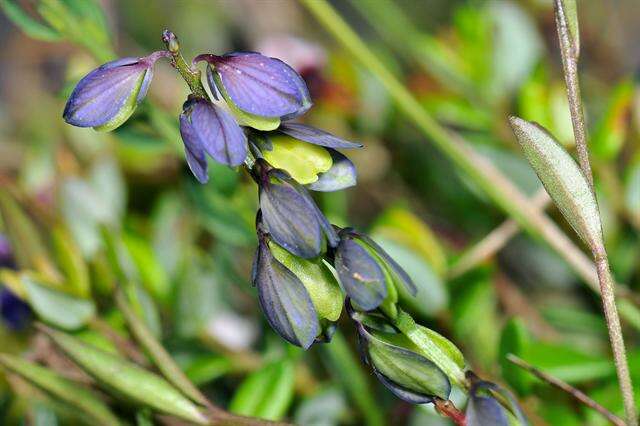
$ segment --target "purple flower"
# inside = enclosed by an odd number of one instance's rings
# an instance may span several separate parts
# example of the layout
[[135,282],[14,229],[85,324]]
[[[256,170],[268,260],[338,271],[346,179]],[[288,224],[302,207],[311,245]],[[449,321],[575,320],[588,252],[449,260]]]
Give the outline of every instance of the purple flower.
[[257,287],[260,305],[270,325],[282,338],[295,345],[308,349],[322,331],[320,325],[317,312],[304,285],[296,275],[273,256],[268,246],[268,236],[259,223],[258,230],[259,244],[254,261],[252,276],[253,285]]
[[123,58],[105,64],[87,74],[75,87],[64,109],[63,118],[69,124],[80,127],[93,127],[99,130],[113,130],[126,121],[145,96],[153,75],[153,66],[160,57],[166,57],[168,52],[159,51],[142,58]]
[[185,147],[187,162],[192,172],[202,184],[208,181],[206,153],[218,162],[231,166],[237,166],[242,164],[247,154],[247,139],[242,129],[228,112],[205,99],[195,97],[191,97],[185,102],[180,119],[180,131]]
[[259,201],[265,227],[275,242],[294,255],[307,259],[318,257],[326,248],[326,242],[333,248],[338,244],[338,237],[335,231],[321,212],[305,188],[294,180],[284,170],[272,168],[264,159],[257,159],[253,172],[259,186]]
[[281,60],[269,57],[253,52],[235,52],[221,56],[207,54],[196,57],[194,61],[206,61],[211,66],[213,73],[209,73],[213,78],[208,80],[213,93],[219,92],[228,95],[229,100],[242,111],[254,115],[266,117],[278,117],[284,120],[296,117],[303,114],[313,105],[305,82],[295,70]]
[[510,392],[494,383],[480,380],[476,375],[470,372],[467,375],[472,384],[469,393],[469,401],[465,412],[468,426],[507,426],[511,425],[526,426],[528,423],[521,410],[517,402]]
[[0,315],[7,326],[8,327],[13,330],[18,330],[22,329],[27,325],[29,320],[31,317],[31,310],[28,304],[24,302],[7,289],[0,289]]
[[416,294],[417,289],[408,275],[381,247],[367,236],[356,232],[350,228],[346,228],[339,231],[340,240],[335,253],[335,268],[339,278],[346,292],[358,308],[367,311],[375,309],[384,301],[387,296],[390,286],[403,285],[412,295]]

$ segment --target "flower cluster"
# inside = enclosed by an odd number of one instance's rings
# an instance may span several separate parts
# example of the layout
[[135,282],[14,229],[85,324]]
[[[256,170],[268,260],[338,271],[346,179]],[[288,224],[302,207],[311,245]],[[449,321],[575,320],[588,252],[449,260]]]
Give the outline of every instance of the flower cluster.
[[[187,164],[198,181],[208,182],[208,156],[219,163],[233,167],[243,165],[258,186],[259,206],[256,217],[257,247],[251,275],[263,311],[269,324],[286,341],[306,349],[316,342],[330,341],[344,305],[356,325],[363,358],[381,382],[397,396],[414,404],[448,400],[453,384],[469,387],[464,375],[465,359],[455,345],[442,336],[410,320],[405,322],[413,331],[399,330],[398,319],[408,317],[399,304],[398,293],[400,287],[415,296],[417,289],[408,274],[371,238],[350,228],[341,229],[331,224],[316,205],[310,191],[334,191],[355,185],[357,173],[352,162],[337,150],[362,147],[323,131],[291,120],[303,115],[312,105],[306,84],[297,72],[282,61],[253,52],[239,52],[222,55],[200,54],[188,66],[181,56],[176,36],[166,30],[162,37],[168,49],[139,59],[125,58],[108,63],[91,72],[79,82],[65,108],[64,117],[69,124],[111,131],[128,119],[147,92],[155,62],[162,57],[168,58],[192,89],[179,119]],[[476,417],[484,415],[483,407],[491,405],[479,396],[469,405]],[[418,346],[409,335],[420,335],[429,342],[427,349]],[[206,62],[206,89],[196,66],[199,62]],[[471,389],[494,388],[480,383]]]

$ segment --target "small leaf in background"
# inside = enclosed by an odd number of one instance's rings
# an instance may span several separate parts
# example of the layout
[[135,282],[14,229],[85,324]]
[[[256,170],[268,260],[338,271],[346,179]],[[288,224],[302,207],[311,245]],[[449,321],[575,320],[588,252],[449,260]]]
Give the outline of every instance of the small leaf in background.
[[57,263],[66,279],[65,286],[76,295],[85,298],[90,297],[90,287],[89,272],[80,250],[76,245],[72,238],[63,227],[55,227],[52,232],[52,239],[54,251],[57,258]]
[[593,252],[603,246],[601,221],[596,200],[584,175],[575,161],[547,131],[537,125],[515,117],[511,117],[510,122],[517,139],[522,147],[527,158],[548,192],[564,216],[578,234],[588,245]]
[[92,420],[103,426],[116,426],[121,424],[118,418],[112,413],[107,405],[89,390],[71,381],[60,376],[47,368],[38,365],[10,355],[2,354],[0,357],[0,365],[12,372],[19,375],[43,390],[66,403],[77,408],[87,416],[87,420]]
[[149,293],[160,303],[165,305],[170,302],[173,291],[172,285],[162,264],[160,264],[150,243],[142,237],[126,232],[123,236],[123,242],[126,247],[137,270],[141,282]]
[[15,260],[20,268],[37,270],[49,278],[58,278],[58,273],[53,264],[49,254],[35,225],[13,198],[4,189],[0,193],[0,212],[5,231],[9,238]]
[[533,380],[532,375],[526,371],[510,362],[506,359],[506,355],[511,353],[521,358],[531,343],[531,338],[527,329],[524,323],[521,319],[516,317],[509,320],[503,328],[499,348],[499,360],[502,371],[502,376],[512,388],[516,390],[520,395],[526,395],[530,393]]
[[491,281],[477,277],[472,277],[473,279],[460,284],[461,288],[459,293],[452,297],[452,308],[453,328],[455,336],[458,341],[465,342],[465,347],[467,351],[467,357],[485,366],[491,365],[496,360],[500,329],[496,311],[497,305],[496,296]]
[[446,255],[437,237],[428,225],[406,208],[399,206],[395,206],[387,209],[377,219],[374,225],[372,234],[381,235],[398,242],[417,252],[425,258],[431,267],[437,274],[441,276],[445,273],[447,266],[447,260]]
[[294,394],[294,383],[295,377],[293,360],[285,359],[270,363],[248,376],[237,389],[229,405],[229,411],[236,414],[256,417],[268,420],[279,420],[283,418],[292,403]]
[[6,16],[27,35],[32,38],[45,41],[58,41],[62,36],[56,31],[31,17],[27,12],[22,9],[16,0],[1,0],[0,5]]
[[206,418],[199,408],[161,377],[119,357],[88,345],[67,334],[43,327],[42,329],[56,344],[60,349],[85,371],[96,378],[98,382],[110,389],[117,391],[126,400],[132,400],[149,406],[156,410],[188,420],[198,424],[207,424]]
[[95,315],[95,306],[93,301],[74,296],[56,289],[42,282],[38,282],[36,278],[23,274],[21,277],[21,281],[27,294],[27,298],[31,307],[42,320],[48,323],[67,330],[74,330],[86,325],[89,320]]
[[223,301],[220,286],[219,276],[212,269],[202,266],[197,260],[193,259],[187,262],[184,273],[179,276],[176,285],[176,294],[174,298],[174,311],[175,321],[174,325],[176,333],[183,338],[195,338],[201,334],[213,316],[223,308]]
[[632,101],[635,89],[634,82],[630,79],[625,79],[614,88],[603,115],[597,122],[593,131],[589,145],[591,151],[595,157],[609,161],[617,157],[624,145],[630,125]]
[[640,159],[630,165],[627,171],[625,194],[625,202],[626,208],[638,227],[640,227]]
[[348,417],[348,407],[343,392],[338,388],[331,387],[322,390],[302,401],[296,411],[294,416],[295,424],[310,426],[337,426]]

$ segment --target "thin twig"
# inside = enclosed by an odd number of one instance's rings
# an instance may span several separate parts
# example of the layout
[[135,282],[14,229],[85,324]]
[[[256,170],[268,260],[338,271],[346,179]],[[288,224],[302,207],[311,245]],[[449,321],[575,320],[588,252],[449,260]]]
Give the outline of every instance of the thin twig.
[[543,372],[520,358],[512,354],[507,354],[506,357],[512,363],[526,370],[543,381],[567,393],[580,402],[589,407],[597,411],[613,424],[617,426],[626,426],[623,420],[589,397],[581,391],[563,381]]
[[465,414],[455,407],[455,406],[450,400],[446,400],[438,398],[434,398],[434,406],[436,410],[442,415],[452,420],[456,425],[461,426],[466,426],[466,418]]
[[[593,179],[586,140],[583,111],[577,70],[579,53],[578,34],[571,34],[563,0],[555,0],[554,4],[557,28],[572,122],[580,166],[595,196],[593,185]],[[607,253],[603,244],[600,242],[591,247],[594,257],[603,305],[620,388],[622,394],[627,421],[629,425],[637,425],[637,416],[634,399],[632,384],[628,366],[625,347],[619,318],[615,302],[614,285],[609,266]]]

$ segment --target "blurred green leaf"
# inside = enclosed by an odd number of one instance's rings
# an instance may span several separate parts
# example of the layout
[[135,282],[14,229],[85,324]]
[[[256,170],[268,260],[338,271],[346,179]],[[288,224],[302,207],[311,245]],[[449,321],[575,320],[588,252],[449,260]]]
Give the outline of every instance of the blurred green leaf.
[[625,192],[625,200],[626,208],[639,228],[640,226],[640,159],[629,166],[627,172]]
[[256,417],[271,420],[280,420],[287,412],[292,402],[294,394],[294,383],[295,377],[293,360],[285,359],[270,363],[248,376],[236,391],[229,405],[229,411],[236,414]]
[[19,5],[15,0],[0,0],[0,5],[8,18],[27,35],[32,38],[45,41],[55,41],[60,40],[61,36],[58,32],[34,19],[25,11]]
[[302,401],[295,413],[295,424],[310,426],[336,426],[341,424],[341,420],[347,419],[348,409],[343,393],[338,389],[331,387],[322,390]]
[[47,250],[35,225],[6,190],[0,190],[0,212],[4,226],[4,230],[7,234],[11,243],[12,250],[19,267],[25,269],[33,269],[43,274],[48,278],[54,279],[59,276]]
[[135,338],[147,352],[156,366],[165,377],[182,392],[193,400],[203,405],[207,405],[207,400],[202,394],[188,379],[170,355],[141,320],[137,316],[127,302],[123,293],[119,291],[116,295],[117,306],[124,316],[127,322],[129,328]]
[[32,308],[42,320],[48,323],[67,330],[75,330],[85,325],[95,314],[95,306],[93,301],[74,296],[55,289],[49,285],[44,284],[28,274],[21,274],[21,280],[25,288],[29,303]]
[[516,390],[520,395],[526,395],[530,393],[533,379],[530,373],[515,365],[505,358],[507,354],[513,354],[520,357],[526,352],[531,342],[531,338],[527,329],[523,321],[519,318],[515,317],[510,319],[503,328],[499,348],[499,360],[502,371],[502,376],[512,388]]
[[196,357],[187,363],[183,363],[186,376],[196,385],[202,385],[210,382],[233,371],[234,367],[230,359],[224,356],[216,355],[204,355],[202,356]]
[[90,288],[89,271],[81,253],[70,235],[61,226],[53,228],[52,237],[54,252],[56,256],[58,265],[66,279],[65,284],[67,288],[79,297],[86,298],[90,296]]
[[630,113],[633,97],[635,90],[633,79],[625,79],[616,86],[611,94],[603,116],[597,121],[589,145],[593,155],[603,160],[612,160],[618,155],[626,139],[630,123]]
[[123,236],[123,242],[126,247],[137,270],[140,281],[151,295],[162,304],[169,304],[173,291],[171,283],[163,266],[157,258],[151,245],[146,239],[126,232]]
[[91,421],[104,426],[119,425],[121,424],[117,417],[112,413],[106,404],[87,389],[55,373],[49,369],[13,356],[5,354],[0,354],[0,364],[10,371],[19,375],[48,393],[85,413]]
[[511,117],[510,121],[515,134],[522,147],[527,158],[538,175],[552,198],[564,216],[578,234],[589,246],[593,252],[603,246],[602,229],[598,207],[593,193],[585,177],[576,162],[548,132],[539,126],[516,117]]
[[206,416],[188,399],[161,377],[119,357],[88,345],[69,335],[46,327],[42,327],[43,331],[80,367],[94,377],[107,388],[115,391],[126,400],[131,400],[148,406],[156,410],[182,418],[198,424],[207,424]]

